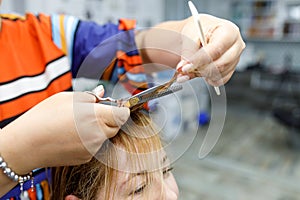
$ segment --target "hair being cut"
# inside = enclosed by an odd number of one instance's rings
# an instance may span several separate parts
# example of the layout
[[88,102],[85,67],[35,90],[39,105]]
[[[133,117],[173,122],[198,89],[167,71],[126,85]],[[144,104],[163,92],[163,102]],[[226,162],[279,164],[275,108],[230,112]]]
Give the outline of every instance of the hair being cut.
[[[118,155],[121,148],[123,152],[126,152],[126,162],[136,170],[141,166],[145,166],[154,163],[160,163],[160,159],[157,153],[162,150],[162,146],[159,133],[150,118],[146,115],[139,112],[132,113],[129,121],[125,123],[116,136],[108,140],[104,143],[95,159],[95,157],[88,163],[76,166],[70,166],[53,168],[52,189],[51,200],[63,200],[68,195],[72,194],[83,200],[95,200],[100,190],[104,190],[105,199],[114,199],[114,192],[110,189],[116,190],[116,186],[114,181],[117,177],[118,168]],[[153,174],[157,168],[158,170],[162,166],[155,166],[151,172],[146,172],[147,182],[153,180]],[[141,156],[138,155],[148,155],[139,157]]]

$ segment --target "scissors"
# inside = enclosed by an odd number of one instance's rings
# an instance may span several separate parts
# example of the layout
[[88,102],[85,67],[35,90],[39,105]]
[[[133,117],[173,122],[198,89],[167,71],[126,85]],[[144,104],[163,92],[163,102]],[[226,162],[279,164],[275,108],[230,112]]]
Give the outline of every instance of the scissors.
[[177,85],[171,86],[175,81],[176,80],[172,78],[171,80],[167,82],[150,88],[144,91],[130,97],[118,99],[110,98],[112,97],[107,97],[103,98],[98,96],[94,90],[92,91],[86,91],[86,92],[95,96],[97,100],[97,103],[101,103],[106,104],[122,107],[127,107],[132,111],[134,111],[141,108],[147,102],[151,100],[165,96],[178,91],[182,89],[184,87],[181,85]]
[[[121,99],[114,99],[110,97],[103,98],[98,96],[97,95],[95,91],[89,92],[91,91],[87,91],[87,93],[89,93],[95,96],[97,100],[98,103],[102,103],[106,104],[115,105],[121,107],[128,107],[132,111],[136,110],[142,107],[145,103],[149,101],[178,91],[182,89],[182,85],[178,85],[172,86],[175,81],[176,81],[177,77],[181,72],[182,74],[182,66],[175,71],[175,72],[173,76],[168,82],[155,86],[137,94],[127,98]],[[191,1],[189,1],[188,4],[194,20],[195,25],[197,28],[198,35],[200,39],[203,46],[206,45],[206,41],[205,41],[203,32],[202,27],[199,20],[198,13],[197,9]],[[215,91],[216,91],[217,95],[220,95],[220,91],[218,87],[214,87]]]

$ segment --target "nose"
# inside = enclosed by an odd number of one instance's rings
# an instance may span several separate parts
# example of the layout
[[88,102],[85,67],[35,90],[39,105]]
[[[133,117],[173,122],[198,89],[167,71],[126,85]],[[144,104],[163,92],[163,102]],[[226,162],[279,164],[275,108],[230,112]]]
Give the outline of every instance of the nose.
[[178,198],[178,189],[177,185],[173,186],[167,185],[169,184],[164,184],[165,198],[165,200],[177,200]]
[[178,199],[178,195],[174,192],[172,191],[168,191],[170,192],[166,192],[166,200],[177,200]]

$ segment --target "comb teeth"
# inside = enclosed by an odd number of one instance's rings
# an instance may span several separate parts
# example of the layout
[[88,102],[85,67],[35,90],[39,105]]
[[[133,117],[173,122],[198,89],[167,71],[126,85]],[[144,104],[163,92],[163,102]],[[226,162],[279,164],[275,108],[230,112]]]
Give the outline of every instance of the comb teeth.
[[149,101],[153,99],[160,98],[160,97],[165,96],[178,91],[182,89],[184,87],[181,85],[174,85],[176,86],[171,86],[171,87],[161,92],[159,92],[156,94],[142,99],[143,102]]

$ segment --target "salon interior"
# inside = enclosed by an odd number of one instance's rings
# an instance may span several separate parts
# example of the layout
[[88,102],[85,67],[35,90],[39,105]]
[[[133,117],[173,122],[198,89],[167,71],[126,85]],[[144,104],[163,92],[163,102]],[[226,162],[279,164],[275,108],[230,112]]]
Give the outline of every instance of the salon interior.
[[[192,0],[200,13],[207,13],[230,20],[239,27],[246,45],[235,72],[229,82],[220,87],[221,95],[216,95],[214,89],[201,78],[191,80],[183,84],[183,90],[152,102],[155,107],[152,116],[162,129],[162,137],[165,141],[165,147],[174,167],[174,175],[178,183],[180,194],[180,199],[189,200],[296,200],[300,199],[300,17],[300,0]],[[8,0],[3,2],[1,11],[23,13],[27,12],[62,13],[75,16],[87,20],[92,20],[98,23],[115,22],[120,18],[136,18],[138,28],[146,28],[166,20],[178,20],[191,16],[187,0],[50,0]],[[95,81],[81,78],[73,81],[75,90],[85,90],[94,87]],[[168,80],[172,74],[171,69],[153,74],[153,83],[160,83]],[[113,86],[108,83],[102,83],[111,94],[127,95],[122,87]]]

